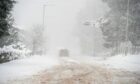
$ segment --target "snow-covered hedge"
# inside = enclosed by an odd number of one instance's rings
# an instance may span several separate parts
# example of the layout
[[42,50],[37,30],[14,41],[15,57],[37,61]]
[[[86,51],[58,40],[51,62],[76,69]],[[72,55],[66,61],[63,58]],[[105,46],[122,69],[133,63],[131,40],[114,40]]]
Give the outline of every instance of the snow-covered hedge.
[[25,47],[22,43],[16,43],[18,44],[13,44],[6,46],[2,46],[4,47],[0,48],[0,63],[6,62],[12,60],[16,59],[23,58],[30,55],[31,51]]

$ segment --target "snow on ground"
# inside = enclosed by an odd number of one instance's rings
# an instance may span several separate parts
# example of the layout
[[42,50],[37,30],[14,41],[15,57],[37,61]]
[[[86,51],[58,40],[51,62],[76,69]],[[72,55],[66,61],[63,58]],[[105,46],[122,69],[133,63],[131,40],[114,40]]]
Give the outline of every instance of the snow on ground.
[[140,70],[140,55],[126,55],[128,56],[122,55],[115,55],[117,56],[113,56],[101,62],[102,63],[110,67],[110,68],[114,68],[123,69],[130,71],[139,72]]
[[0,84],[3,82],[6,82],[7,80],[20,79],[20,78],[22,79],[27,77],[27,78],[40,72],[44,70],[49,69],[56,65],[64,64],[68,64],[69,66],[69,62],[71,64],[79,64],[83,63],[97,65],[101,66],[102,64],[105,67],[111,68],[122,69],[129,71],[133,71],[138,72],[140,71],[140,55],[127,55],[129,56],[120,55],[109,57],[108,58],[102,57],[84,56],[77,56],[67,57],[59,58],[52,56],[48,55],[50,56],[34,56],[27,58],[16,60],[2,64],[0,64]]
[[0,83],[2,82],[6,82],[7,80],[11,80],[19,78],[19,79],[22,78],[31,76],[35,74],[36,74],[42,70],[48,69],[54,66],[59,64],[59,60],[55,57],[51,56],[53,57],[49,56],[33,56],[28,58],[17,60],[16,60],[2,64],[0,64]]
[[95,56],[97,57],[91,56],[78,56],[72,57],[73,59],[86,63],[90,64],[103,65],[104,67],[117,69],[121,69],[134,72],[139,72],[140,70],[140,55],[126,55],[128,56],[122,55],[118,55],[114,56],[108,57],[104,57],[100,56],[100,57]]
[[74,64],[79,64],[81,63],[77,60],[71,59],[73,58],[65,57],[61,57],[61,60],[60,58],[62,65],[64,62],[65,65]]

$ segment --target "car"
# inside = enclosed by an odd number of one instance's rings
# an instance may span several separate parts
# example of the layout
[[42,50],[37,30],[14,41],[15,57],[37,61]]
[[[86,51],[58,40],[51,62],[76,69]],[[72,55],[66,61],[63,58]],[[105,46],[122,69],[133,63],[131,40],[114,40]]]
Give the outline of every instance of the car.
[[66,49],[60,49],[59,54],[60,57],[68,57],[69,55],[69,51]]

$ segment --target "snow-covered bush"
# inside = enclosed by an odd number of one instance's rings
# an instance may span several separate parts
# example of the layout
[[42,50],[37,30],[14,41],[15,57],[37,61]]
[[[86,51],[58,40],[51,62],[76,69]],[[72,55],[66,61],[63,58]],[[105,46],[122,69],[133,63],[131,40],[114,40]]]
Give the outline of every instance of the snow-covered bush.
[[12,60],[16,59],[23,58],[26,56],[29,56],[31,52],[30,50],[25,47],[26,46],[21,43],[15,43],[17,44],[13,44],[6,46],[2,46],[4,47],[0,48],[0,63],[6,62]]

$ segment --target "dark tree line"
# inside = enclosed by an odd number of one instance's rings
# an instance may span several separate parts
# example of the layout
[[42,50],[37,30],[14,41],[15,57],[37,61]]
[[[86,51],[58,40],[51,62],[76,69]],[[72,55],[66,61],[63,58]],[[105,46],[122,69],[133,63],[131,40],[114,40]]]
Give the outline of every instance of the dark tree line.
[[110,9],[108,13],[103,17],[105,18],[100,19],[101,26],[102,32],[103,33],[105,42],[104,45],[107,48],[115,48],[113,47],[117,48],[119,46],[123,46],[120,44],[126,45],[127,47],[130,45],[127,45],[128,43],[132,45],[132,46],[136,48],[140,46],[140,15],[139,17],[140,13],[140,0],[103,0],[109,7]]
[[[0,47],[1,49],[5,46],[9,45],[13,43],[17,40],[17,37],[18,29],[14,28],[12,25],[14,20],[11,13],[12,10],[14,5],[16,2],[15,0],[0,0]],[[9,56],[11,55],[11,52],[5,52],[1,50],[0,53],[0,63],[4,62],[9,60]]]

